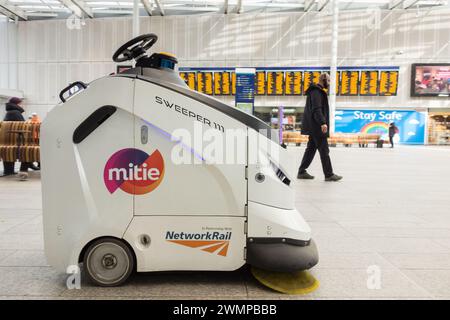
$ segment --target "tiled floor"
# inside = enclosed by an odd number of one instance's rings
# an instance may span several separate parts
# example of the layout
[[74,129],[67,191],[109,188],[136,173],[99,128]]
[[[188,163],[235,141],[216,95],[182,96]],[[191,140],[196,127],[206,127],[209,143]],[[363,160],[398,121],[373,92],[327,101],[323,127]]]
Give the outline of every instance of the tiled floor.
[[[0,178],[0,299],[90,298],[141,299],[201,299],[222,298],[245,299],[249,298],[300,299],[367,298],[450,299],[450,149],[433,147],[401,147],[394,149],[333,148],[331,152],[336,173],[344,175],[344,180],[338,183],[327,183],[322,180],[318,156],[309,172],[317,176],[315,180],[296,182],[297,206],[311,225],[320,253],[320,263],[311,271],[320,282],[319,290],[304,296],[291,296],[278,294],[259,285],[252,277],[247,268],[227,273],[214,272],[188,273],[152,273],[135,275],[127,285],[117,288],[103,288],[93,287],[83,281],[81,290],[68,290],[65,285],[66,276],[55,272],[46,262],[43,251],[41,207],[39,174],[33,172],[30,181],[20,182],[13,178]],[[368,289],[374,270],[380,270],[380,288]],[[304,148],[291,147],[290,151],[299,158]]]

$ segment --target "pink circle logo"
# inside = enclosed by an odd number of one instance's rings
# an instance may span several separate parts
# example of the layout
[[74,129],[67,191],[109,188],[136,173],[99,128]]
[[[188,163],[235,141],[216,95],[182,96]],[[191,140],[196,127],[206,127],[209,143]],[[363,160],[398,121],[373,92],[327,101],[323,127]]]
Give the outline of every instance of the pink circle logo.
[[104,180],[106,187],[111,194],[118,189],[130,194],[139,195],[145,194],[150,192],[157,188],[162,181],[164,176],[164,160],[159,150],[156,150],[150,155],[141,150],[133,148],[127,148],[115,152],[108,160],[104,169]]

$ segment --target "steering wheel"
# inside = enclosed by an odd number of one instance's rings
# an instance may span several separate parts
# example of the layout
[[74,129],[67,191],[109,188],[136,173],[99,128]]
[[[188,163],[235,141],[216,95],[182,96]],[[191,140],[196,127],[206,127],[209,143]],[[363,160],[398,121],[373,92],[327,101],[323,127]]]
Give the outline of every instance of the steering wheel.
[[122,62],[137,58],[145,54],[147,50],[151,47],[156,43],[158,38],[156,34],[151,33],[147,34],[141,35],[130,40],[117,49],[112,58],[114,62]]

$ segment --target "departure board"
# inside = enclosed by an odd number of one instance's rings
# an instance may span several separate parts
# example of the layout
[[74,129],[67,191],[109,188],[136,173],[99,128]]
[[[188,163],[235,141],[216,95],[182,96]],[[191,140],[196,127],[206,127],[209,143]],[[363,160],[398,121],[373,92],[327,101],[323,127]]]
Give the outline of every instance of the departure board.
[[202,72],[197,72],[196,82],[197,86],[196,90],[199,92],[204,93],[205,91],[205,86],[204,73]]
[[231,89],[232,95],[235,95],[236,93],[236,74],[237,73],[233,72],[231,74]]
[[321,73],[320,71],[305,71],[303,74],[303,93],[306,94],[306,92],[309,87],[312,83],[318,83]]
[[265,71],[258,71],[260,72],[256,72],[256,86],[255,95],[265,95],[266,93],[266,75]]
[[336,95],[339,95],[340,85],[340,79],[341,73],[342,72],[338,71],[336,73],[336,89],[335,91]]
[[204,93],[210,95],[214,94],[213,93],[213,76],[212,72],[204,72],[204,82],[205,86]]
[[341,76],[340,95],[345,96],[354,96],[358,95],[359,83],[359,71],[341,71]]
[[270,71],[268,72],[267,73],[267,94],[268,96],[279,95],[283,95],[284,91],[284,72],[282,71]]
[[285,92],[284,90],[285,95],[301,95],[302,93],[302,72],[298,71],[286,71],[285,74]]
[[231,85],[230,72],[223,72],[221,73],[222,83],[222,95],[230,95],[231,93]]
[[282,71],[278,71],[280,72],[276,72],[275,76],[275,94],[278,95],[283,95],[284,93],[284,72]]
[[218,96],[222,95],[222,72],[214,72],[214,95]]
[[361,71],[360,90],[360,95],[363,96],[374,96],[378,94],[378,71],[373,70],[371,71],[363,71],[365,70]]
[[379,91],[379,95],[382,96],[393,96],[397,95],[398,82],[398,78],[399,74],[398,71],[381,71],[380,74]]
[[187,74],[184,72],[180,72],[179,75],[182,80],[187,84]]
[[196,90],[196,73],[194,72],[180,72],[179,75],[192,90]]
[[[368,67],[362,67],[360,71],[355,67],[347,69],[339,68],[336,74],[336,94],[344,96],[390,96],[397,95],[399,76],[399,70],[395,67],[390,68]],[[328,71],[324,68],[320,70],[309,70],[306,68],[287,68],[283,70],[277,68],[275,69],[267,68],[256,68],[254,94],[260,96],[279,96],[283,95],[290,96],[298,96],[305,94],[311,83],[318,83],[321,74]],[[203,68],[199,70],[195,70],[192,68],[187,68],[179,73],[180,78],[192,89],[205,94],[218,96],[225,95],[236,95],[236,73],[230,68]]]

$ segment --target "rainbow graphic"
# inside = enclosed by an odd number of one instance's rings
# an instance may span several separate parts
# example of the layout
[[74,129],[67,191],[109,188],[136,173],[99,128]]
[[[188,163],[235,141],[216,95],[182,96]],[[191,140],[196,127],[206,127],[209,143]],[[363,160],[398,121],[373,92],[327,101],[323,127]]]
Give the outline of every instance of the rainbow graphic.
[[389,124],[385,122],[379,121],[375,121],[367,124],[363,127],[362,127],[360,132],[362,133],[371,134],[379,134],[381,135],[388,134],[389,128]]

